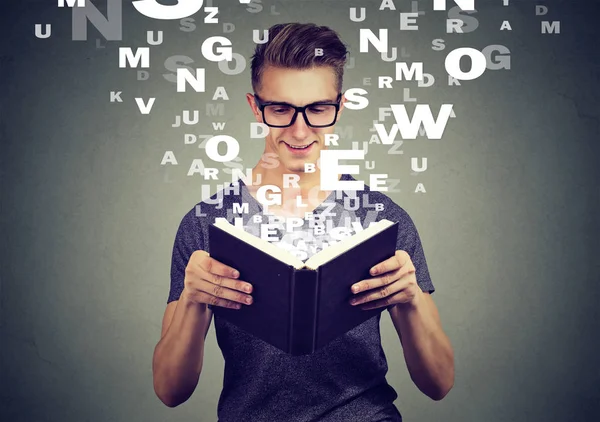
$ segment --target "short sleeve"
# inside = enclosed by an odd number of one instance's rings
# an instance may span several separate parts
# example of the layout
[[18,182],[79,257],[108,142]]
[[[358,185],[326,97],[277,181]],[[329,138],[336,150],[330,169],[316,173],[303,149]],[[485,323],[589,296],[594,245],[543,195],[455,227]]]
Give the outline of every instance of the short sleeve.
[[397,246],[396,250],[403,250],[408,253],[415,267],[415,270],[417,282],[423,292],[433,293],[435,289],[430,276],[425,256],[419,235],[416,226],[407,212],[400,208],[401,222],[399,228]]
[[204,242],[199,221],[192,210],[185,215],[181,221],[176,234],[172,252],[170,290],[168,296],[167,303],[178,300],[182,292],[184,287],[185,270],[193,252],[200,249],[204,250]]

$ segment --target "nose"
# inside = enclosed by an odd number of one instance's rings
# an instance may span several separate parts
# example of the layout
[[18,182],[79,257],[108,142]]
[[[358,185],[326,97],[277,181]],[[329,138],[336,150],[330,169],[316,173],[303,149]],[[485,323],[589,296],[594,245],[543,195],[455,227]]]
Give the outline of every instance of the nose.
[[306,123],[305,117],[303,113],[299,113],[294,123],[290,128],[294,137],[298,139],[303,139],[307,137],[310,133],[311,129],[307,122]]

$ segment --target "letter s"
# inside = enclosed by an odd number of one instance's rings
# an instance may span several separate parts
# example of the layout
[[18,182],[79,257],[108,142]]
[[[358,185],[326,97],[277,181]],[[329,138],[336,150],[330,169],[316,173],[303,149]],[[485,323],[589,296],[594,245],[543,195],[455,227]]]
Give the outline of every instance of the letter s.
[[361,96],[369,93],[361,88],[351,88],[346,90],[344,94],[347,100],[343,107],[353,110],[358,110],[366,108],[368,106],[369,102],[368,98]]
[[160,4],[155,0],[137,0],[133,2],[133,6],[142,14],[153,19],[164,20],[179,20],[193,15],[201,9],[203,5],[203,0],[178,0],[177,5],[164,5]]

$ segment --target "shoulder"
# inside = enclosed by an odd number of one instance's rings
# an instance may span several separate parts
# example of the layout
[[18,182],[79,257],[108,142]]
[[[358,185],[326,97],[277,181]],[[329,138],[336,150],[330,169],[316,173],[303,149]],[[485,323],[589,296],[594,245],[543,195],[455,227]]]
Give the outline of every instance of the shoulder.
[[194,221],[196,225],[200,225],[204,226],[213,223],[216,218],[221,217],[228,218],[228,210],[232,209],[234,203],[241,203],[241,186],[239,180],[238,181],[223,184],[218,186],[217,191],[209,197],[195,204],[184,216],[183,220],[189,222]]
[[216,218],[221,217],[231,220],[233,203],[239,201],[239,197],[236,193],[240,190],[235,188],[234,183],[229,183],[224,186],[219,187],[215,193],[209,197],[195,204],[185,213],[180,221],[176,236],[176,242],[182,245],[187,245],[196,249],[204,249],[208,238],[209,226],[215,222]]

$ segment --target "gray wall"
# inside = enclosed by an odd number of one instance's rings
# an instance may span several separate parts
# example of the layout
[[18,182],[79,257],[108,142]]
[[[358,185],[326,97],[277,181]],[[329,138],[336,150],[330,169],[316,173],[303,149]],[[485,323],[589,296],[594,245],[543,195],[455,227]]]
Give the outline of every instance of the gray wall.
[[[394,76],[394,63],[383,62],[372,48],[369,54],[358,53],[358,28],[390,28],[390,46],[403,47],[437,79],[435,87],[415,89],[411,82],[396,82],[393,92],[367,87],[371,103],[366,110],[346,111],[341,126],[352,126],[352,139],[343,139],[341,146],[369,139],[378,108],[402,101],[402,88],[412,86],[411,95],[437,110],[442,103],[453,103],[457,118],[451,119],[441,140],[421,138],[404,142],[402,155],[388,155],[387,148],[372,146],[377,170],[399,180],[398,191],[388,195],[411,215],[419,231],[436,291],[433,296],[455,351],[457,382],[445,400],[435,403],[419,392],[408,376],[398,338],[387,312],[382,317],[383,344],[390,367],[388,379],[400,395],[396,403],[407,421],[590,421],[599,419],[600,371],[598,363],[599,201],[598,93],[597,6],[589,2],[547,2],[548,16],[535,16],[534,1],[477,2],[479,29],[467,34],[444,34],[444,12],[433,12],[431,2],[423,2],[419,31],[399,31],[399,11],[410,11],[409,1],[396,0],[397,11],[378,12],[379,1],[264,1],[265,11],[251,14],[235,1],[216,1],[222,22],[235,22],[234,50],[247,57],[252,53],[251,31],[280,22],[297,21],[330,25],[350,44],[357,66],[346,73],[345,88],[362,87],[362,77]],[[200,44],[208,35],[222,35],[222,26],[199,24],[195,32],[180,32],[178,22],[162,22],[143,17],[126,1],[123,13],[123,41],[102,42],[106,48],[95,48],[101,34],[90,24],[87,41],[72,41],[70,10],[58,9],[54,1],[21,1],[2,6],[2,26],[9,34],[1,40],[2,240],[1,264],[2,421],[215,421],[224,363],[211,326],[206,345],[206,362],[197,390],[189,401],[175,409],[166,408],[153,393],[151,363],[168,294],[171,251],[176,230],[184,213],[201,200],[201,176],[185,176],[193,159],[207,157],[196,145],[183,145],[183,133],[212,134],[211,121],[227,121],[226,132],[240,141],[244,166],[253,167],[262,151],[263,141],[247,137],[252,116],[243,95],[250,90],[250,70],[234,76],[222,75],[216,64],[202,59]],[[481,49],[498,43],[511,49],[511,70],[489,70],[477,79],[449,88],[443,63],[448,50],[465,46]],[[174,85],[163,78],[166,57],[186,54],[207,71],[207,93],[177,93]],[[146,30],[165,30],[165,44],[151,48],[150,80],[138,82],[135,69],[118,69],[118,46],[144,46]],[[202,114],[216,87],[222,84],[229,92],[223,119]],[[195,107],[201,109],[202,121],[193,129],[171,128],[175,115]],[[151,115],[140,115],[133,98],[157,97]],[[35,23],[52,23],[54,35],[44,41],[33,36]],[[541,20],[561,20],[561,34],[540,34]],[[411,174],[410,157],[427,157],[429,166],[425,173]],[[367,6],[367,22],[349,21],[349,6]],[[175,151],[180,165],[166,168],[159,164],[165,151]],[[430,49],[433,38],[446,38],[448,48],[443,53]],[[109,91],[122,90],[123,104],[110,104]],[[509,19],[514,31],[498,31],[503,19]],[[413,193],[418,182],[423,183],[428,193]]]

